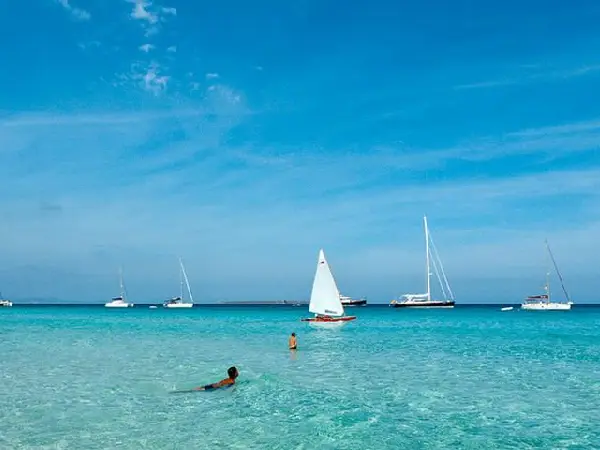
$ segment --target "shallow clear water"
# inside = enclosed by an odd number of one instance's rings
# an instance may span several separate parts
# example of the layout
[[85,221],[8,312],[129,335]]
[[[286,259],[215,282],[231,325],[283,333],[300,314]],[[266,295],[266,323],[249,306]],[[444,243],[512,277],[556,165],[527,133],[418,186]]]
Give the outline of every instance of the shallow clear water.
[[[94,307],[14,307],[0,310],[0,448],[105,449],[110,448],[189,449],[449,449],[600,448],[600,308],[578,308],[566,313],[499,312],[499,307],[444,310],[396,310],[382,306],[352,309],[359,319],[340,329],[318,330],[298,320],[307,314],[306,307],[210,307],[181,310],[148,309],[110,310]],[[222,379],[228,366],[236,364],[241,374],[237,385],[231,390],[172,395],[168,391],[202,385]],[[299,351],[287,351],[287,337],[294,330],[298,334]]]

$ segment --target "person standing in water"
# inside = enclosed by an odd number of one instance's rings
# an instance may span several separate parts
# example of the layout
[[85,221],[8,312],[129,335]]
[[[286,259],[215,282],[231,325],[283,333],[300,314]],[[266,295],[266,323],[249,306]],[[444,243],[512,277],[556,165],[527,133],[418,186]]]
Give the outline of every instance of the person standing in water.
[[220,388],[233,386],[235,383],[235,379],[240,375],[236,367],[232,365],[227,371],[228,377],[216,383],[211,384],[204,386],[194,388],[193,390],[197,391],[201,391],[212,390]]
[[288,344],[290,350],[296,350],[297,348],[297,342],[295,333],[291,333]]

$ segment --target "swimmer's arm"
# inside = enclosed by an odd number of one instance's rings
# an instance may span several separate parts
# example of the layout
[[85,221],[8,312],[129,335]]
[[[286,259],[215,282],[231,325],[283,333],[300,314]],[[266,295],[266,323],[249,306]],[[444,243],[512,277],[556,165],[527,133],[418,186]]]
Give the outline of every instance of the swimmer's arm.
[[213,389],[217,387],[218,383],[213,383],[215,384],[211,384],[194,388],[193,390],[197,391],[201,391]]

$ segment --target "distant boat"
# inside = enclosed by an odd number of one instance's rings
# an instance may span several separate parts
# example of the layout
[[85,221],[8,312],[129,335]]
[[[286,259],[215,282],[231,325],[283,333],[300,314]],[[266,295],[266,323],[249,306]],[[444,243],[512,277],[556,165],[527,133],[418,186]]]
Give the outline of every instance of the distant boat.
[[[168,308],[189,308],[193,307],[193,299],[191,290],[188,278],[181,258],[179,258],[180,272],[180,296],[174,297],[168,300],[163,303],[163,307]],[[184,297],[184,282],[185,282],[189,296],[189,301],[186,301]]]
[[355,320],[356,316],[344,316],[344,308],[341,301],[339,291],[329,266],[325,257],[324,250],[320,249],[317,266],[312,288],[309,306],[309,312],[315,314],[314,318],[301,319],[313,325],[326,326],[340,326],[347,322]]
[[6,299],[4,299],[1,292],[0,293],[0,307],[12,307],[13,305],[13,304],[10,300]]
[[354,299],[348,296],[340,295],[340,299],[343,306],[364,306],[368,303],[366,298]]
[[[430,234],[426,217],[423,217],[424,225],[426,248],[425,247],[426,259],[426,293],[420,294],[404,294],[400,300],[392,300],[390,306],[398,308],[452,308],[456,305],[453,294],[444,271],[442,263]],[[442,291],[443,299],[432,299],[431,290],[431,266],[432,266]]]
[[124,284],[123,279],[122,269],[119,269],[120,291],[120,296],[116,297],[113,297],[111,301],[105,304],[105,307],[112,308],[123,308],[132,307],[135,305],[127,302],[126,297],[126,293]]
[[511,311],[515,308],[511,306],[509,307],[503,307],[502,306],[501,311]]
[[521,306],[521,309],[528,311],[565,311],[570,310],[573,303],[570,299],[565,287],[563,279],[553,255],[550,249],[548,242],[545,242],[548,255],[560,281],[563,292],[565,296],[565,302],[555,302],[551,300],[550,283],[550,272],[547,270],[546,277],[546,282],[544,286],[544,294],[528,296]]
[[151,305],[150,307],[149,305],[149,309],[154,309],[159,308],[155,305]]

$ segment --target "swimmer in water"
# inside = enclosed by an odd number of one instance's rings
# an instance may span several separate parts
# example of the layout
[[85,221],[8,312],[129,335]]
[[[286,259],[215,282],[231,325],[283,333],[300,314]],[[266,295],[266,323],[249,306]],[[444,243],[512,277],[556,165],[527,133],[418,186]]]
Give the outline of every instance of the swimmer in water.
[[288,345],[290,350],[296,350],[297,348],[297,342],[295,333],[291,333],[291,336],[290,336]]
[[232,365],[227,371],[228,377],[216,383],[211,384],[204,386],[194,388],[193,390],[197,391],[201,391],[212,390],[220,388],[233,386],[235,383],[235,379],[240,375],[236,367]]

